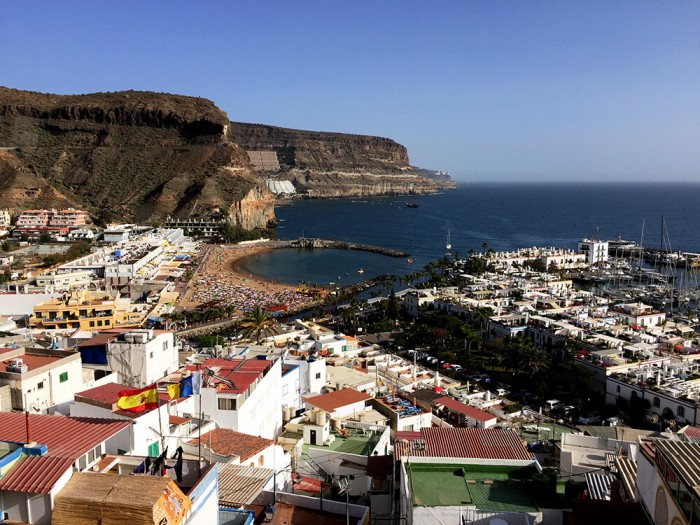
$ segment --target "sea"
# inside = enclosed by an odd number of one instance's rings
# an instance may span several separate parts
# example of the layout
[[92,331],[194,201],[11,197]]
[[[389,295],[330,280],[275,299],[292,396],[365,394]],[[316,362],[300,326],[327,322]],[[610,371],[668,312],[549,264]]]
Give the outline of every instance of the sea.
[[665,237],[663,247],[700,254],[700,184],[660,183],[611,183],[605,184],[541,183],[463,183],[458,188],[432,195],[331,199],[298,199],[277,207],[275,212],[279,222],[275,232],[278,239],[317,238],[353,241],[404,251],[410,256],[397,258],[362,251],[321,249],[313,250],[284,249],[272,251],[250,257],[242,263],[243,269],[253,275],[289,284],[306,283],[343,286],[385,274],[407,274],[421,269],[429,262],[445,255],[447,242],[451,245],[450,254],[463,257],[490,247],[498,251],[542,246],[574,249],[581,238],[624,239],[654,248],[661,248],[663,228]]

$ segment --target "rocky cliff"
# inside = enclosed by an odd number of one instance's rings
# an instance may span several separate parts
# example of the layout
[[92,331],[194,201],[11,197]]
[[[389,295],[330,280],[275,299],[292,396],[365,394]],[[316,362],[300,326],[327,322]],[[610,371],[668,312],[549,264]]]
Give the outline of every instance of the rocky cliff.
[[232,122],[229,131],[230,140],[250,152],[275,152],[279,165],[271,169],[267,166],[259,167],[266,177],[291,181],[299,192],[318,197],[330,197],[430,193],[444,187],[454,187],[448,176],[446,180],[434,180],[410,165],[406,148],[390,139],[370,136],[296,130],[264,125]]
[[429,193],[451,185],[450,179],[430,177],[410,166],[406,148],[387,138],[293,130],[270,126],[229,122],[228,116],[207,99],[136,91],[64,96],[0,88],[0,208],[22,209],[72,206],[88,209],[93,217],[103,220],[157,221],[167,216],[180,217],[205,216],[219,210],[247,229],[262,227],[274,222],[274,196],[267,190],[266,177],[292,181],[298,192],[318,197]]
[[179,217],[209,213],[217,207],[246,228],[263,227],[274,220],[273,197],[260,181],[245,151],[230,141],[228,135],[229,121],[227,115],[206,99],[136,91],[71,96],[51,95],[0,88],[0,201],[0,208],[54,207],[72,205],[89,209],[93,216],[141,221],[157,220],[168,215]]

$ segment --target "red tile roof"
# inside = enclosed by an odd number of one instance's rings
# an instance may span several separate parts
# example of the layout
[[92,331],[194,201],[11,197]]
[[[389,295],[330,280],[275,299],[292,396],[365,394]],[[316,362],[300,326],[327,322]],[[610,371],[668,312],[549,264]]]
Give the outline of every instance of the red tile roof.
[[118,383],[108,383],[97,387],[76,393],[75,396],[76,401],[89,400],[111,405],[117,403],[119,396],[119,392],[125,390],[132,390],[135,388]]
[[173,415],[169,415],[169,424],[172,425],[180,425],[192,420],[189,418],[181,417]]
[[420,432],[420,438],[413,437],[415,433],[397,432],[395,439],[395,449],[397,460],[404,456],[436,457],[451,458],[507,459],[514,460],[531,460],[531,455],[527,451],[522,441],[516,433],[510,430],[500,429],[452,428],[422,428]]
[[[53,415],[30,414],[30,438],[34,442],[47,445],[48,450],[45,456],[65,458],[75,461],[84,454],[131,424],[131,421],[108,419],[73,417]],[[15,412],[0,412],[0,441],[9,441],[21,443],[25,443],[27,436],[25,418],[25,413]]]
[[330,393],[309,397],[304,397],[304,401],[327,412],[331,413],[341,407],[360,402],[372,399],[369,395],[351,388],[344,388]]
[[[223,456],[240,456],[240,461],[243,462],[274,444],[274,441],[268,439],[237,432],[229,429],[217,428],[201,436],[201,442],[203,447],[208,448],[214,453]],[[188,444],[197,446],[199,442],[198,438],[189,441]]]
[[[116,410],[116,406],[119,396],[119,392],[126,390],[134,390],[135,388],[130,386],[117,383],[109,383],[81,392],[75,394],[75,401],[91,404],[112,410],[116,414],[131,418],[138,418],[156,409],[157,408],[149,409],[139,412],[134,412],[126,410]],[[162,405],[167,404],[170,400],[170,396],[166,393],[162,391],[158,394]]]
[[[25,353],[16,357],[23,360],[23,364],[27,365],[29,371],[35,370],[43,366],[44,366],[55,362],[63,358],[56,356],[49,356],[29,354]],[[11,359],[6,359],[1,362],[0,367],[0,371],[6,372],[5,366],[9,364]]]
[[448,408],[450,411],[459,413],[475,420],[484,422],[496,419],[496,416],[456,400],[448,396],[444,396],[435,400],[434,403],[442,405]]
[[73,459],[67,458],[44,456],[26,456],[14,465],[8,473],[0,479],[0,490],[5,491],[27,492],[38,494],[48,494],[61,476],[68,470],[72,469]]
[[207,360],[203,363],[203,367],[210,368],[219,376],[233,382],[235,388],[229,386],[219,380],[214,378],[210,384],[218,385],[218,392],[225,393],[239,394],[244,392],[263,375],[273,365],[273,361],[268,360],[248,359],[231,359],[212,358]]

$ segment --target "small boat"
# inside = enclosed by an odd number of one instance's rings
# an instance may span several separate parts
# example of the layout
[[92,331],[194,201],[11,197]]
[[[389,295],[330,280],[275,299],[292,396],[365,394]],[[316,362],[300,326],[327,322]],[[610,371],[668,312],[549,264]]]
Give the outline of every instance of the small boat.
[[407,261],[408,264],[412,264],[413,262],[413,260],[409,258]]
[[406,207],[409,208],[417,208],[420,206],[416,203],[408,202],[406,202]]
[[358,271],[358,273],[362,274],[364,273],[364,269],[360,268]]

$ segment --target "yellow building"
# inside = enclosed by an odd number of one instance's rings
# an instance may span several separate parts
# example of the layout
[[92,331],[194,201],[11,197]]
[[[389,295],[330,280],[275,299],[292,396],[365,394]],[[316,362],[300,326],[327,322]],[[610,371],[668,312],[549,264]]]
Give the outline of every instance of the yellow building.
[[39,303],[34,306],[34,316],[29,319],[29,327],[44,329],[57,329],[72,328],[84,330],[95,330],[118,327],[137,327],[141,325],[149,312],[131,304],[129,299],[117,297],[113,298],[101,291],[97,292],[79,291],[62,297]]

